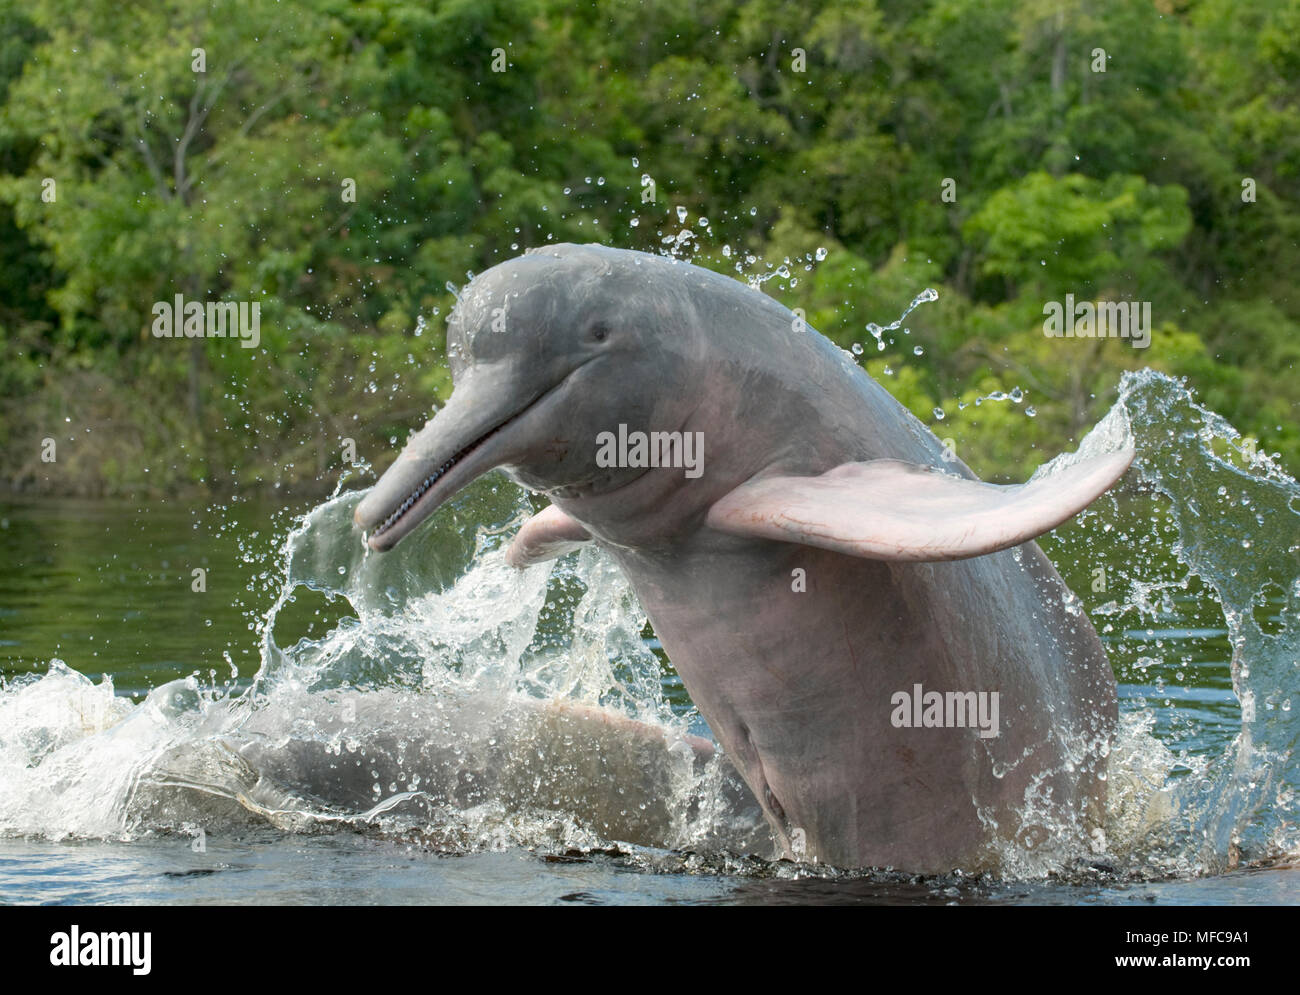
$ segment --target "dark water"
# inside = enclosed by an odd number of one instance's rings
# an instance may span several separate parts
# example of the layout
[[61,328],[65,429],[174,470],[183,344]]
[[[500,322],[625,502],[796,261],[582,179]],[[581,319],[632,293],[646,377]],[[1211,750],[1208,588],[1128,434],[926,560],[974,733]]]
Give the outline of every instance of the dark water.
[[236,840],[209,840],[205,854],[193,853],[189,840],[169,839],[117,843],[96,841],[55,844],[0,839],[0,902],[34,904],[496,904],[709,904],[950,905],[1083,904],[1126,905],[1295,904],[1300,902],[1300,867],[1285,865],[1238,870],[1214,877],[1137,882],[1057,883],[972,882],[798,877],[792,867],[780,867],[768,876],[719,874],[703,870],[681,871],[681,857],[666,853],[643,859],[604,855],[541,855],[520,849],[452,856],[431,853],[414,846],[345,833],[323,836],[273,836]]
[[654,642],[624,577],[596,548],[521,573],[505,565],[500,548],[531,509],[524,492],[494,476],[467,487],[398,548],[381,557],[367,555],[352,524],[355,491],[313,506],[7,502],[0,513],[0,902],[458,902],[1199,903],[1296,902],[1294,862],[1300,851],[1300,710],[1293,707],[1300,678],[1300,485],[1275,463],[1246,454],[1235,431],[1170,378],[1145,370],[1125,377],[1117,403],[1069,461],[1133,444],[1138,454],[1122,485],[1042,543],[1072,588],[1108,646],[1121,690],[1121,724],[1109,753],[1106,826],[1082,842],[1065,828],[1039,846],[1001,852],[1002,879],[917,878],[880,871],[850,875],[772,860],[771,836],[723,760],[700,762],[687,734],[709,734]]
[[[511,847],[452,856],[417,843],[351,831],[299,834],[264,828],[205,835],[201,847],[188,834],[148,833],[129,841],[0,839],[0,901],[22,903],[751,903],[1181,903],[1300,902],[1300,879],[1285,860],[1211,877],[1136,881],[1096,868],[1066,882],[1007,882],[823,876],[790,865],[752,860],[740,867],[690,854],[627,847],[616,853]],[[239,504],[223,507],[42,500],[0,504],[0,658],[5,678],[43,672],[54,657],[89,675],[110,674],[118,694],[136,696],[187,674],[230,690],[246,687],[259,666],[257,626],[278,591],[272,560],[293,509]],[[1179,757],[1219,755],[1240,727],[1240,709],[1232,691],[1227,634],[1216,602],[1203,591],[1179,591],[1177,608],[1187,623],[1173,628],[1125,629],[1106,634],[1121,682],[1122,708],[1152,715],[1155,734]],[[1070,530],[1047,539],[1046,547],[1090,609],[1105,602],[1108,592],[1093,592],[1089,562],[1073,558]],[[334,620],[307,605],[278,624],[298,635],[317,635]],[[205,569],[206,591],[193,591],[195,567]]]
[[[233,661],[246,683],[259,666],[257,643],[250,626],[274,598],[256,580],[274,548],[275,521],[291,510],[268,505],[182,503],[178,501],[127,502],[44,499],[0,503],[0,674],[42,673],[54,657],[89,675],[112,674],[118,692],[138,696],[175,678],[195,673],[228,679]],[[204,570],[204,592],[194,591],[194,569]],[[300,502],[291,511],[301,512],[310,505]]]

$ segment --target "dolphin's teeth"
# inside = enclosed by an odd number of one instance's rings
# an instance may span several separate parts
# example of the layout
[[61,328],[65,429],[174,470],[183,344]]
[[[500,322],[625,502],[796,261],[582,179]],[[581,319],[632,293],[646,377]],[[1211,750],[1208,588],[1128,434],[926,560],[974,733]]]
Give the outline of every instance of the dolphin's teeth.
[[410,510],[413,505],[450,469],[500,430],[507,423],[503,423],[451,457],[419,485],[408,497],[405,502],[376,529],[371,538],[377,537],[389,529]]

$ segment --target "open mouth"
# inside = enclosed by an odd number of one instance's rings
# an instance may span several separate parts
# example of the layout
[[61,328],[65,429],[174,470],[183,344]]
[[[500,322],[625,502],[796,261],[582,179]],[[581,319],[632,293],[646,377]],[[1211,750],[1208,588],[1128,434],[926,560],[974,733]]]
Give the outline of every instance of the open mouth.
[[[502,463],[501,458],[491,463],[491,453],[480,452],[502,433],[561,389],[576,370],[576,367],[557,383],[536,395],[500,423],[457,451],[429,473],[393,508],[366,537],[366,544],[377,551],[389,549],[452,494],[476,477]],[[358,525],[366,526],[366,520],[375,521],[383,508],[375,508],[374,512],[356,516]],[[469,473],[452,473],[468,460],[473,462]],[[362,511],[373,496],[364,499],[357,512]],[[382,477],[377,487],[382,487],[385,482]],[[449,475],[457,479],[447,483]],[[437,430],[436,420],[431,427]]]
[[391,530],[409,514],[418,507],[433,486],[450,470],[518,417],[516,414],[457,452],[420,483],[406,498],[375,530],[368,538],[370,542],[376,540]]

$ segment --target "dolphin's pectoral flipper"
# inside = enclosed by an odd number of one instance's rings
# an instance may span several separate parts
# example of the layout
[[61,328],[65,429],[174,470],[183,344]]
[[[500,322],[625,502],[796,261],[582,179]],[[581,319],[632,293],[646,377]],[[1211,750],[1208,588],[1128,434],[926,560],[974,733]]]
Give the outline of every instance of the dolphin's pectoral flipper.
[[522,568],[546,561],[564,554],[590,540],[591,536],[585,528],[555,505],[551,505],[526,521],[506,551],[507,562],[514,567]]
[[1133,461],[1133,448],[1082,461],[1053,475],[1016,486],[993,485],[895,459],[845,464],[816,477],[763,477],[741,485],[710,507],[707,524],[723,532],[811,545],[869,559],[908,561],[956,560],[991,553],[1026,542],[1074,516],[1114,484]]

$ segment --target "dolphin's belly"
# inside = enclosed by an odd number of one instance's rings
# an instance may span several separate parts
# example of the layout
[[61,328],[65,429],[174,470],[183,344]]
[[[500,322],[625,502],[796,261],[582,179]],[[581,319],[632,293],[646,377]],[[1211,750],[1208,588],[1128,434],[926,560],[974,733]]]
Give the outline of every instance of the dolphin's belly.
[[1050,603],[1066,590],[1036,545],[965,561],[932,564],[884,563],[793,544],[717,538],[714,532],[699,549],[679,549],[663,560],[627,555],[623,561],[666,651],[705,718],[744,775],[790,853],[845,866],[903,866],[939,870],[979,867],[994,839],[1031,845],[1071,823],[1083,832],[1101,785],[1087,759],[1113,726],[1115,686],[1103,651],[1087,620]]

